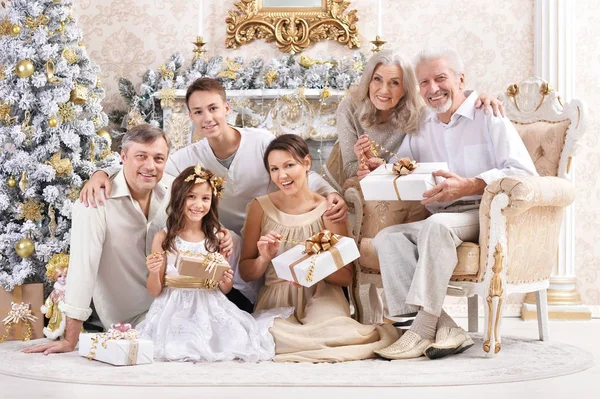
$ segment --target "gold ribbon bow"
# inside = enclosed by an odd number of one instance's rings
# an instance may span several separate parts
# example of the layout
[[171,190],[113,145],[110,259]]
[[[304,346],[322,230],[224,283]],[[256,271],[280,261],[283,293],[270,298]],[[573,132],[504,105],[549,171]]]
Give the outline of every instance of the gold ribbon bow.
[[306,281],[310,283],[313,281],[314,270],[317,256],[322,252],[330,252],[338,270],[345,266],[340,251],[334,246],[340,241],[341,236],[334,234],[328,230],[323,230],[320,232],[315,234],[305,241],[305,256],[290,265],[290,269],[293,279],[297,283],[299,283],[294,267],[305,260],[311,257],[311,264],[306,276]]
[[411,160],[407,157],[399,159],[393,166],[392,170],[394,174],[401,176],[407,175],[412,173],[419,165],[415,160]]
[[111,328],[105,333],[96,333],[91,339],[92,343],[88,355],[85,357],[90,360],[94,360],[96,356],[96,350],[100,344],[105,350],[107,347],[108,341],[112,341],[123,340],[128,342],[127,365],[135,365],[137,362],[139,347],[139,340],[140,334],[136,329],[131,328],[126,331],[122,331],[115,328]]
[[21,322],[25,325],[25,331],[23,334],[23,341],[30,341],[32,334],[32,324],[37,320],[37,316],[34,316],[30,308],[30,304],[22,302],[22,286],[16,286],[13,292],[14,292],[13,297],[16,301],[11,302],[11,308],[6,317],[2,321],[5,326],[5,335],[0,335],[0,343],[4,341],[9,336],[12,326]]
[[392,172],[398,176],[394,179],[393,184],[398,200],[402,200],[399,193],[396,183],[396,180],[402,176],[405,176],[410,174],[420,165],[414,160],[411,161],[409,157],[405,157],[398,160],[392,167]]

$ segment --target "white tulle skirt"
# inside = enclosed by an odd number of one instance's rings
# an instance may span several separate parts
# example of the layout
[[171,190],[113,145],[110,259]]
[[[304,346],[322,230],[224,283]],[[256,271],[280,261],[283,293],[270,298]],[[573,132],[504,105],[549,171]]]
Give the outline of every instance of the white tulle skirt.
[[269,360],[275,356],[275,344],[269,329],[277,317],[288,318],[292,313],[294,308],[281,308],[271,309],[252,315],[239,309],[219,290],[189,289],[171,288],[165,287],[161,295],[154,300],[143,322],[136,327],[142,338],[153,340],[154,346],[154,356],[157,360],[180,361],[226,361],[235,359],[250,362]]

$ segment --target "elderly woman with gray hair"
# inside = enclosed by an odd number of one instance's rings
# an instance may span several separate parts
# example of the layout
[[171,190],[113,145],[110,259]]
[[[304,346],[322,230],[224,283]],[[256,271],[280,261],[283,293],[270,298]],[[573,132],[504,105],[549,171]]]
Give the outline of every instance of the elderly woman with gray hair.
[[[383,162],[390,158],[391,154],[381,150],[377,157],[373,152],[372,141],[387,150],[396,151],[407,134],[416,134],[420,117],[425,106],[419,94],[418,85],[413,66],[395,51],[385,50],[373,55],[366,64],[361,79],[358,84],[351,89],[350,94],[339,106],[337,112],[337,129],[345,179],[358,175],[360,179],[376,168]],[[488,95],[482,94],[477,101],[476,107],[485,106],[486,112],[491,106],[495,115],[504,114],[502,103]]]

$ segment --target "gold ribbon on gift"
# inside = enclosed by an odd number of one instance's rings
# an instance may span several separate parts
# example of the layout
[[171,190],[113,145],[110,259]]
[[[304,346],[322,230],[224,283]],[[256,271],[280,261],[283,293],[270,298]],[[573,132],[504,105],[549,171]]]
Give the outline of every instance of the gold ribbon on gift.
[[392,170],[393,174],[398,176],[393,180],[393,184],[395,191],[398,200],[402,200],[397,187],[396,182],[400,177],[405,176],[412,173],[419,165],[415,160],[411,160],[407,156],[398,160],[393,165]]
[[5,335],[0,335],[0,343],[4,341],[10,334],[12,327],[20,322],[24,323],[25,329],[23,336],[23,341],[30,341],[32,334],[32,323],[37,320],[37,316],[34,316],[30,308],[30,304],[22,302],[22,288],[20,285],[13,288],[13,297],[14,301],[11,302],[11,307],[6,317],[2,321],[5,326]]
[[217,269],[217,265],[227,263],[223,255],[217,252],[210,252],[206,254],[187,251],[178,251],[177,256],[175,261],[175,265],[178,265],[180,255],[197,257],[202,264],[206,266],[205,271],[212,272],[212,275],[208,278],[200,278],[191,276],[177,275],[165,275],[165,286],[173,288],[188,288],[211,289],[215,289],[219,282],[216,278]]
[[95,334],[91,339],[92,344],[89,352],[86,358],[90,360],[94,360],[96,356],[96,351],[99,344],[106,350],[109,341],[115,341],[119,340],[128,341],[127,365],[134,365],[137,363],[137,359],[139,348],[139,344],[138,340],[140,333],[134,329],[130,329],[126,331],[121,331],[111,328],[108,332]]
[[304,243],[305,247],[304,256],[290,265],[290,269],[294,282],[299,283],[294,267],[307,259],[311,258],[311,263],[306,278],[306,282],[312,282],[317,255],[323,252],[329,252],[332,256],[337,269],[344,267],[344,263],[340,251],[334,246],[340,241],[341,236],[334,234],[328,230],[323,230],[320,232],[315,234]]
[[207,279],[188,276],[174,275],[165,275],[165,286],[173,288],[185,288],[208,289],[214,289],[218,286],[218,281],[211,279]]

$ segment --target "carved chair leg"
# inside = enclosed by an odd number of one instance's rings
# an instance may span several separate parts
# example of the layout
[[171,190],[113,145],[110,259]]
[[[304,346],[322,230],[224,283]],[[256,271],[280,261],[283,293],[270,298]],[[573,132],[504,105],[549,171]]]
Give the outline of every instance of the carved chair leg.
[[[505,283],[502,272],[504,266],[503,263],[504,256],[502,247],[500,243],[495,246],[494,259],[494,264],[492,268],[493,275],[490,281],[487,299],[486,316],[486,330],[483,347],[484,351],[492,355],[497,354],[501,349],[501,338],[499,332],[500,325],[502,320],[503,310],[502,306],[505,296],[504,287]],[[493,354],[491,352],[493,345]]]
[[488,296],[484,307],[485,315],[485,330],[483,346],[483,350],[487,353],[491,352],[490,351],[492,336],[492,324],[493,316],[492,297]]
[[547,290],[543,289],[536,292],[536,296],[537,312],[538,323],[539,337],[541,341],[545,341],[549,339],[548,320],[547,295]]
[[474,333],[478,332],[478,320],[479,316],[478,307],[478,294],[468,298],[468,331]]

